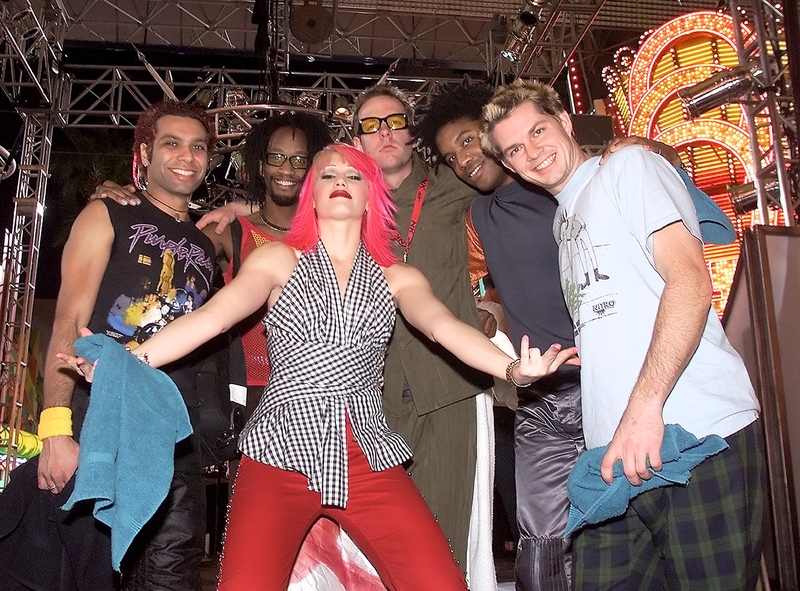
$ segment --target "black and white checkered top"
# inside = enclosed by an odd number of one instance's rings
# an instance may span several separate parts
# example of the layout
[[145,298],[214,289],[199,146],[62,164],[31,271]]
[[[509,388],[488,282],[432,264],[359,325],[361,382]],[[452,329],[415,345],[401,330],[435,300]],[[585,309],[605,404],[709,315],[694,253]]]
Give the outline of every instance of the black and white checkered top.
[[281,294],[266,316],[269,359],[272,370],[264,396],[241,434],[240,446],[244,454],[255,460],[286,470],[297,471],[307,476],[309,489],[321,493],[321,504],[345,507],[348,499],[348,480],[345,414],[349,415],[354,435],[374,472],[399,465],[411,456],[411,451],[402,438],[387,426],[381,403],[382,376],[385,352],[394,325],[395,305],[383,272],[361,244],[358,249],[343,299],[340,294],[333,267],[323,245],[320,241],[315,250],[302,255]]

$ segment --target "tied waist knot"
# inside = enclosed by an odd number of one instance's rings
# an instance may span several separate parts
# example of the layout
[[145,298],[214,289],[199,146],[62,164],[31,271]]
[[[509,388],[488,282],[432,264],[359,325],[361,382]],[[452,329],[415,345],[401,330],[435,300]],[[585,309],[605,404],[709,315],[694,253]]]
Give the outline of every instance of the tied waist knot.
[[293,342],[280,347],[272,356],[291,359],[291,363],[272,363],[273,371],[271,375],[271,381],[281,382],[286,381],[303,384],[321,392],[351,392],[382,385],[382,375],[384,351],[380,349],[339,345],[325,343]]

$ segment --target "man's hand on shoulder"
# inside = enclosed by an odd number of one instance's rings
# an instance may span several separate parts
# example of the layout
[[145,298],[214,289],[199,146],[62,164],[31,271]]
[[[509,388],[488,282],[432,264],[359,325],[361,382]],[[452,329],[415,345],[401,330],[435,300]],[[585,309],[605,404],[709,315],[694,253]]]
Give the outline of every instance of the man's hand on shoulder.
[[107,179],[103,184],[96,187],[93,193],[89,196],[89,200],[93,201],[97,199],[110,199],[122,205],[140,205],[140,199],[135,195],[136,187],[131,184],[123,186]]
[[235,220],[237,216],[245,216],[249,215],[255,211],[249,203],[242,201],[232,201],[220,207],[205,214],[196,224],[197,228],[201,230],[213,223],[217,224],[214,231],[217,235],[221,235],[230,224]]
[[42,490],[49,490],[54,494],[60,492],[76,471],[78,463],[79,445],[71,436],[62,435],[44,438],[42,451],[39,457],[38,472],[38,487]]

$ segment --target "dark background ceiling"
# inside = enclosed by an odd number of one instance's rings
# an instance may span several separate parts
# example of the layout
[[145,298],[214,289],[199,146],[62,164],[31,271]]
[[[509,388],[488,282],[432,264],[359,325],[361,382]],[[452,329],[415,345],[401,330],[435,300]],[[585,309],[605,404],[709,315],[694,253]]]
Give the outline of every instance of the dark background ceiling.
[[[496,82],[507,81],[519,75],[540,76],[564,90],[563,64],[569,55],[577,56],[593,99],[606,95],[599,73],[620,46],[636,46],[642,33],[688,11],[716,8],[717,0],[549,0],[542,4],[540,25],[527,52],[516,66],[499,57],[499,52],[522,4],[521,0],[350,0],[298,0],[252,1],[224,0],[1,0],[12,28],[29,8],[41,18],[51,20],[64,41],[60,66],[83,89],[109,71],[135,76],[132,85],[157,96],[158,88],[137,57],[134,44],[162,76],[191,85],[203,68],[228,70],[251,90],[256,86],[300,89],[306,86],[333,84],[356,91],[372,83],[394,63],[393,75],[420,85],[464,76]],[[77,205],[65,204],[56,166],[57,159],[85,159],[60,129],[54,136],[54,158],[42,246],[42,262],[37,291],[40,296],[53,297],[57,288],[59,250],[52,246],[62,238]],[[20,119],[5,92],[0,97],[0,145],[12,150],[21,140]],[[0,182],[0,216],[10,220],[16,177]],[[93,139],[99,145],[117,142],[125,146],[129,140],[108,130],[98,130]]]

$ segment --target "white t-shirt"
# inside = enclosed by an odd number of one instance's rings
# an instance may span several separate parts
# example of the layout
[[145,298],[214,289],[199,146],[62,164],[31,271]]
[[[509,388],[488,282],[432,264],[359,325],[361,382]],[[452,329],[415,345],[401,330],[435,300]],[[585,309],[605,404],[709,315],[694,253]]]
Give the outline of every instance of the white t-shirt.
[[[559,204],[553,231],[558,242],[562,288],[571,315],[582,362],[581,370],[583,425],[588,448],[610,443],[643,363],[651,338],[659,302],[665,283],[655,267],[653,255],[653,233],[678,220],[700,241],[699,223],[685,185],[673,167],[662,158],[635,145],[614,153],[601,167],[596,157],[582,164],[560,194],[556,195]],[[709,312],[701,343],[665,403],[663,415],[666,424],[677,423],[699,438],[713,433],[725,438],[757,419],[759,407],[744,364],[725,336],[721,325],[712,307]]]

